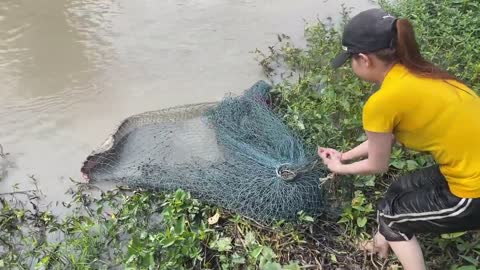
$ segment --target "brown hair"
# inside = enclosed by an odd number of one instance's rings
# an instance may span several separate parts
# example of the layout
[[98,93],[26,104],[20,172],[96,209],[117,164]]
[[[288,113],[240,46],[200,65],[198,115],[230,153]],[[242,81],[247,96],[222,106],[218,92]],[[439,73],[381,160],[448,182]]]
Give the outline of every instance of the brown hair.
[[372,53],[384,62],[390,63],[395,61],[405,66],[411,72],[419,76],[430,78],[448,80],[455,80],[461,82],[458,78],[443,70],[427,60],[421,55],[418,44],[417,44],[413,27],[409,20],[405,19],[398,19],[396,23],[396,30],[397,34],[394,43],[394,48],[390,49],[384,49],[374,53]]

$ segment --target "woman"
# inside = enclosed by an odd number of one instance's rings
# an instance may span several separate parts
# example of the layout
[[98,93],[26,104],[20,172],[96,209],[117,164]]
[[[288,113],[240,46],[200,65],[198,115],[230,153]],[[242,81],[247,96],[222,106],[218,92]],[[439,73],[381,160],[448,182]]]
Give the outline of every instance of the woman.
[[[361,79],[381,85],[380,89],[369,98],[363,109],[363,125],[368,140],[348,152],[342,153],[330,148],[319,148],[319,155],[332,173],[365,175],[387,172],[392,145],[395,139],[410,149],[430,153],[438,165],[420,170],[402,177],[393,183],[377,206],[379,229],[373,240],[375,251],[385,258],[390,246],[406,270],[426,269],[421,249],[414,234],[425,232],[445,233],[471,230],[480,228],[480,99],[474,92],[453,76],[430,63],[421,56],[412,27],[408,20],[396,18],[379,9],[371,9],[356,15],[345,27],[342,42],[344,50],[333,62],[333,67],[339,67],[350,58],[353,71]],[[348,162],[359,158],[364,159],[354,162]]]

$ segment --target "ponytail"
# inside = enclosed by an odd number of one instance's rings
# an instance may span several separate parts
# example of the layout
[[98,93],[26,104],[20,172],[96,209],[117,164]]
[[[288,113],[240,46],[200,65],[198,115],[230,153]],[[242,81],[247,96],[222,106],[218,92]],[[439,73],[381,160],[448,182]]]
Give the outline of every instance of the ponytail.
[[460,81],[456,77],[437,67],[435,65],[423,58],[420,52],[419,47],[416,41],[414,30],[410,22],[406,19],[399,19],[396,23],[396,29],[397,33],[395,43],[395,57],[398,62],[403,65],[409,70],[416,75],[429,78]]

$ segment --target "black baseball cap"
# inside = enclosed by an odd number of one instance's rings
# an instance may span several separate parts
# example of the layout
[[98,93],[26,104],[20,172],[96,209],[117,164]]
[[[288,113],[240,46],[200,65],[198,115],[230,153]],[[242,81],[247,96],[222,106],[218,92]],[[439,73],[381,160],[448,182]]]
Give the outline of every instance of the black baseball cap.
[[382,9],[374,8],[362,12],[353,17],[346,25],[342,37],[342,46],[343,50],[332,62],[332,67],[337,68],[343,65],[352,55],[360,53],[369,53],[388,48],[393,48],[396,34],[396,24],[397,18],[389,14]]

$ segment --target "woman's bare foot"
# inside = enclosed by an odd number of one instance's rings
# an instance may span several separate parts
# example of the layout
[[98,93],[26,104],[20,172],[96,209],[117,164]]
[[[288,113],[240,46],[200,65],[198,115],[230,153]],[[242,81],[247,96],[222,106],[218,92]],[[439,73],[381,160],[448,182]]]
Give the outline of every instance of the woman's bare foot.
[[374,238],[375,246],[377,247],[377,251],[380,257],[386,259],[388,256],[389,251],[389,247],[390,247],[388,242],[383,235],[378,232],[377,232]]
[[373,240],[365,241],[361,243],[360,244],[360,249],[372,254],[377,252],[379,256],[384,259],[388,257],[389,248],[389,244],[387,240],[384,237],[384,236],[379,233],[378,233],[374,236]]

